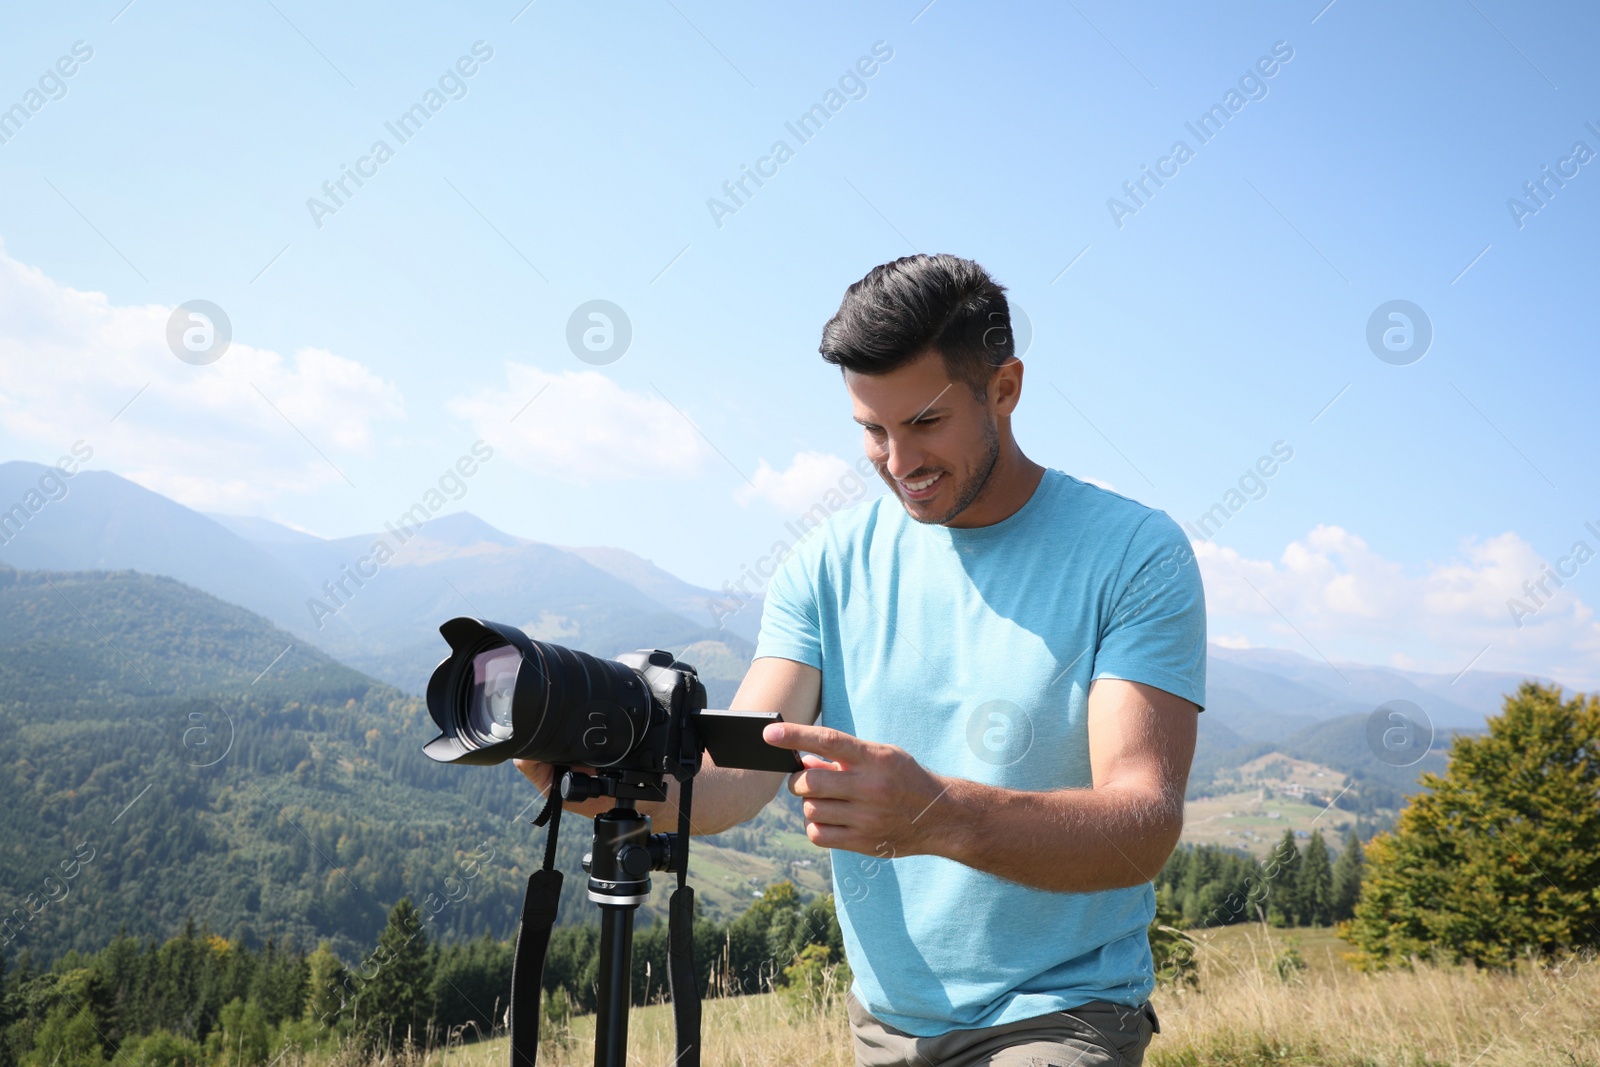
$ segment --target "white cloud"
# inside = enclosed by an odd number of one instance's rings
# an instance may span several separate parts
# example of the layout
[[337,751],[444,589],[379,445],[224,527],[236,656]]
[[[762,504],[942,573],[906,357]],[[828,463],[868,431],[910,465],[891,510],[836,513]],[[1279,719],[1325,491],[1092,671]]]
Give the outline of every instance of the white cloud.
[[505,383],[448,400],[446,410],[473,423],[476,434],[521,466],[577,483],[661,475],[687,475],[697,472],[712,451],[702,436],[673,405],[658,395],[628,391],[602,373],[586,370],[549,374],[534,366],[507,361]]
[[751,480],[753,485],[741,485],[735,491],[735,499],[743,505],[754,499],[765,499],[787,515],[805,512],[824,500],[830,491],[852,500],[860,498],[865,492],[859,472],[846,460],[834,454],[809,451],[796,453],[786,470],[778,471],[762,458]]
[[94,449],[94,458],[148,488],[200,509],[250,511],[277,495],[343,481],[328,461],[373,451],[373,423],[404,415],[400,390],[363,365],[319,348],[301,348],[291,359],[241,342],[237,336],[219,361],[198,367],[178,360],[165,343],[169,306],[113,306],[104,294],[71,289],[0,251],[0,423],[14,438],[64,452],[79,439]]
[[[1600,623],[1578,594],[1578,585],[1600,580],[1600,558],[1589,563],[1565,589],[1548,586],[1553,595],[1519,626],[1507,604],[1512,597],[1532,606],[1523,583],[1540,578],[1546,561],[1515,532],[1461,542],[1458,558],[1412,571],[1372,550],[1363,539],[1337,526],[1319,525],[1285,547],[1278,560],[1251,559],[1215,542],[1194,543],[1206,588],[1209,628],[1234,634],[1216,643],[1235,648],[1229,641],[1293,648],[1312,656],[1319,652],[1335,661],[1384,662],[1421,670],[1455,673],[1488,646],[1475,668],[1528,671],[1583,686],[1600,685]],[[1591,536],[1590,549],[1600,549]]]

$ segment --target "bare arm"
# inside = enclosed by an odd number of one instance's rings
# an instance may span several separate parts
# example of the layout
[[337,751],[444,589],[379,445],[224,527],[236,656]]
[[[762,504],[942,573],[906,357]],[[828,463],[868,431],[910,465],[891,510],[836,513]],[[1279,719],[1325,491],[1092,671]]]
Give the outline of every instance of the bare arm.
[[[775,797],[786,777],[783,773],[716,767],[708,752],[695,782],[691,831],[698,835],[715,834],[752,818]],[[765,656],[752,662],[731,705],[735,710],[776,711],[788,722],[814,724],[820,709],[821,674],[818,670],[800,662]],[[638,804],[638,810],[656,820],[666,820],[659,830],[674,829],[677,821],[678,783],[669,779],[667,802]],[[544,793],[549,789],[550,765],[533,761],[516,760],[516,766]],[[564,810],[590,817],[610,809],[612,802],[606,797],[566,806]]]
[[818,753],[827,759],[807,757],[808,769],[795,775],[790,789],[804,798],[808,837],[816,844],[881,857],[933,853],[1028,886],[1059,892],[1087,892],[1138,885],[1154,878],[1176,845],[1182,828],[1184,794],[1196,738],[1197,709],[1195,704],[1149,685],[1102,677],[1092,684],[1088,700],[1088,728],[1093,787],[1037,792],[1005,789],[931,773],[896,746],[867,742],[826,729],[768,726],[768,741]]
[[1132,886],[1153,880],[1177,844],[1182,831],[1184,796],[1195,744],[1198,710],[1193,703],[1151,686],[1103,677],[1092,684],[1088,700],[1088,725],[1093,788],[1041,792],[1004,790],[955,779],[945,799],[950,805],[937,824],[949,827],[951,847],[943,853],[959,862],[1025,884],[1058,891],[1090,891]]

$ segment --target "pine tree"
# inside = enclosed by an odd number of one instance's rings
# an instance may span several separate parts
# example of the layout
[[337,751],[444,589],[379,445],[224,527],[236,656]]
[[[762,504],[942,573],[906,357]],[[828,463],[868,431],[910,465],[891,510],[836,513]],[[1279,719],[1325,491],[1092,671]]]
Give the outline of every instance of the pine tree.
[[1275,847],[1263,871],[1263,876],[1270,880],[1266,903],[1267,921],[1276,926],[1287,926],[1296,923],[1300,911],[1298,885],[1300,857],[1293,830],[1286,828],[1283,837]]
[[1333,866],[1332,873],[1333,884],[1332,921],[1336,923],[1350,919],[1354,914],[1355,905],[1360,896],[1361,882],[1365,867],[1364,851],[1357,835],[1353,831],[1347,834],[1343,848]]
[[421,1044],[425,1036],[422,1031],[428,1015],[428,995],[431,979],[428,943],[420,912],[408,897],[402,899],[391,909],[385,929],[380,934],[377,949],[356,971],[363,981],[359,986],[356,1022],[369,1042],[381,1048],[398,1048],[411,1041]]
[[1327,847],[1319,829],[1311,833],[1302,857],[1297,878],[1298,920],[1301,925],[1324,926],[1332,922],[1333,878]]
[[285,1020],[298,1017],[304,1007],[306,975],[305,959],[279,949],[274,938],[269,938],[258,958],[251,977],[247,1000],[260,1004],[269,1026],[275,1026]]
[[1194,850],[1188,858],[1183,868],[1178,890],[1179,906],[1184,920],[1193,923],[1202,922],[1204,905],[1201,897],[1202,891],[1214,875],[1214,865],[1210,861],[1211,857],[1210,850]]
[[1507,969],[1526,952],[1545,959],[1600,946],[1600,696],[1578,696],[1563,704],[1560,688],[1525,681],[1490,722],[1487,736],[1456,736],[1445,775],[1423,774],[1424,791],[1412,797],[1393,832],[1375,836],[1366,850],[1368,870],[1354,918],[1341,932],[1359,950],[1358,963],[1378,968],[1416,955]]

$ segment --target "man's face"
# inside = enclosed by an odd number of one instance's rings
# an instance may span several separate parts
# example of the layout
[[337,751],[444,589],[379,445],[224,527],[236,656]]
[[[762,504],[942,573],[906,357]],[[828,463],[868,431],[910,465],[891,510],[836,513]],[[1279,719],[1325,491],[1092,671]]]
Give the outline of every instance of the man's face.
[[855,420],[863,426],[865,453],[914,521],[933,524],[949,524],[977,498],[999,458],[999,440],[996,416],[989,400],[977,401],[967,383],[952,380],[940,355],[932,349],[886,375],[869,375],[845,371],[845,384],[853,402]]

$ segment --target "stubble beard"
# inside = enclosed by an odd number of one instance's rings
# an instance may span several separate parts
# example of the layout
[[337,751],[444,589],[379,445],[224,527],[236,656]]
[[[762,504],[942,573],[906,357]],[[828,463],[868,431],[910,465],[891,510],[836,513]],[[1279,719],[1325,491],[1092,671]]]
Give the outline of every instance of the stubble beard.
[[921,518],[907,506],[897,482],[888,474],[886,469],[879,467],[880,474],[886,480],[908,514],[913,520],[926,525],[946,525],[968,508],[982,492],[998,461],[1000,445],[996,420],[988,419],[985,423],[984,438],[985,454],[983,462],[958,488],[956,502],[950,511],[937,519]]

